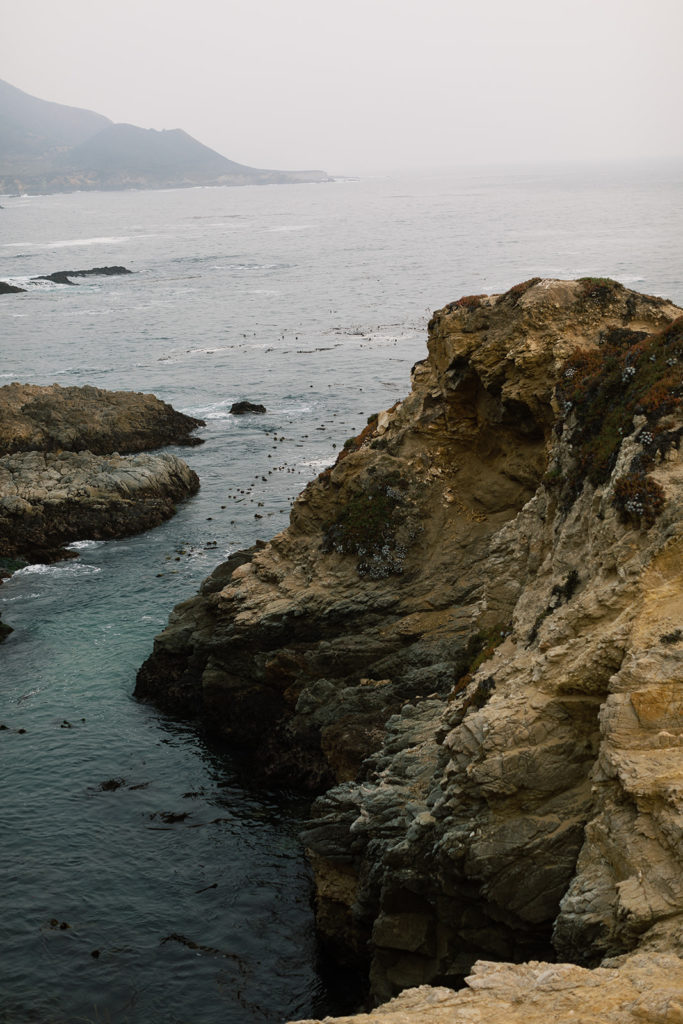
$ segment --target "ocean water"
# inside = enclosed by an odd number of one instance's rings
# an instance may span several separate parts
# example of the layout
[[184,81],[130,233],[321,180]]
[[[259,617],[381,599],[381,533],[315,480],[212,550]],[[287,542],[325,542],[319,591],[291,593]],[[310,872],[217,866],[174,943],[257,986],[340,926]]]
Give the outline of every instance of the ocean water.
[[[30,290],[0,298],[0,382],[83,384],[153,392],[183,411],[205,418],[203,447],[177,450],[199,474],[202,488],[166,525],[138,537],[107,543],[80,541],[78,560],[25,568],[0,587],[0,613],[15,631],[0,649],[0,757],[2,776],[0,847],[0,1022],[90,1022],[157,1024],[252,1024],[322,1014],[334,1005],[317,969],[309,872],[296,833],[304,808],[293,794],[253,791],[223,749],[132,698],[135,675],[174,604],[192,595],[203,578],[230,553],[284,528],[292,498],[376,412],[407,393],[411,365],[425,356],[426,324],[431,311],[464,294],[501,291],[532,276],[606,276],[683,304],[683,167],[646,165],[488,169],[308,185],[0,198],[0,276]],[[82,278],[73,286],[29,281],[33,275],[117,264],[130,268],[131,276]],[[266,405],[266,416],[231,417],[230,404],[243,397]]]

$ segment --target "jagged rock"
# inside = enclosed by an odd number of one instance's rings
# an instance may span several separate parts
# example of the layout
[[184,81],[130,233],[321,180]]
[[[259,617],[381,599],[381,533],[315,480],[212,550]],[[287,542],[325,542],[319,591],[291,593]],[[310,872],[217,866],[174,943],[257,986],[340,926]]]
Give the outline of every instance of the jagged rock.
[[138,677],[136,692],[173,712],[196,714],[208,728],[250,751],[256,775],[321,791],[304,834],[316,878],[318,934],[337,960],[369,969],[373,996],[385,1000],[408,985],[461,982],[475,959],[547,959],[553,952],[589,965],[635,949],[682,952],[683,898],[680,873],[682,620],[681,417],[683,322],[680,308],[605,280],[534,281],[499,295],[466,297],[436,313],[429,327],[429,358],[414,368],[411,396],[380,415],[294,503],[289,529],[221,568],[195,598],[176,608]]
[[46,275],[42,275],[32,278],[32,280],[45,280],[60,284],[73,285],[72,277],[107,276],[115,276],[129,274],[133,272],[122,266],[108,266],[76,271],[59,271]]
[[448,988],[423,986],[407,990],[369,1014],[301,1021],[296,1024],[499,1024],[547,1024],[552,1021],[585,1024],[677,1024],[683,1020],[683,961],[673,956],[640,954],[626,959],[624,963],[590,971],[573,965],[538,962],[516,965],[479,961],[474,966],[465,989],[455,992]]
[[160,524],[175,512],[175,503],[196,492],[199,486],[198,477],[183,461],[169,454],[100,457],[87,452],[59,453],[22,452],[0,458],[0,558],[22,556],[35,561],[51,561],[66,556],[62,546],[76,539],[110,539],[137,533]]
[[148,450],[170,444],[195,445],[203,442],[190,434],[205,422],[182,414],[152,395],[121,391],[113,392],[90,386],[77,387],[43,386],[14,383],[0,387],[0,455],[23,451],[76,451],[87,450],[95,454],[129,453]]
[[265,414],[267,410],[265,406],[261,404],[254,403],[244,400],[232,404],[230,410],[230,414],[234,415],[255,414]]

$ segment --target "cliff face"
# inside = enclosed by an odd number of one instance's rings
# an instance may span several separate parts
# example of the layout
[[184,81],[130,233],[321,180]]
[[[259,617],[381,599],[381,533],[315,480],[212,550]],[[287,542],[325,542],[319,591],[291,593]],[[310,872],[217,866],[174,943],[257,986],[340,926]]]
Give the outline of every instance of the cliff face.
[[681,468],[683,325],[679,308],[592,278],[577,282],[531,281],[500,296],[466,297],[436,313],[430,325],[428,359],[414,367],[412,394],[348,444],[338,464],[307,487],[293,507],[290,527],[267,544],[235,556],[208,579],[197,597],[176,608],[138,678],[137,693],[173,711],[198,715],[209,727],[249,750],[258,775],[319,791],[305,836],[316,876],[318,924],[322,939],[341,962],[368,964],[374,996],[381,1000],[410,985],[462,979],[477,957],[519,961],[552,953],[587,965],[635,949],[680,952],[683,933],[681,872],[681,682],[683,678]]

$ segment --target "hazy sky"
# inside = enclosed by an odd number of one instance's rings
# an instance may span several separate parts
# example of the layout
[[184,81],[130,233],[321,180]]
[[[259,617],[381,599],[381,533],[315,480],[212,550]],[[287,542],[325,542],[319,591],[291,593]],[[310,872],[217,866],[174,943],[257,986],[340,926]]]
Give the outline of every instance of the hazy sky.
[[113,119],[152,128],[182,128],[231,159],[259,167],[320,168],[336,174],[437,167],[467,162],[608,158],[683,157],[683,61],[679,59],[683,30],[683,0],[190,0],[32,0],[28,3],[3,1],[0,77],[38,97],[95,110]]

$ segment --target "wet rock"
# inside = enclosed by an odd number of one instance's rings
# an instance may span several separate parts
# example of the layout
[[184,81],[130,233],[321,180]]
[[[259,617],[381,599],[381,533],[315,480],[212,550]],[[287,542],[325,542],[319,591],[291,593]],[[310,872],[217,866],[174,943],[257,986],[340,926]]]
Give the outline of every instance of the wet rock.
[[32,561],[52,561],[68,555],[63,546],[77,539],[112,539],[134,534],[158,525],[174,514],[177,502],[195,493],[199,486],[198,477],[183,461],[170,454],[97,457],[86,451],[57,453],[21,452],[0,458],[0,557],[20,555]]
[[261,404],[253,403],[249,401],[238,401],[240,402],[233,403],[230,409],[230,413],[234,415],[257,414],[265,414],[267,411],[265,406]]
[[21,293],[26,291],[26,289],[16,286],[4,281],[0,281],[0,295],[5,294]]

